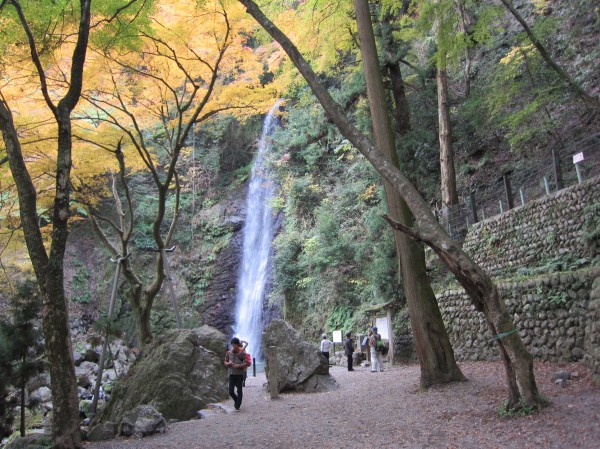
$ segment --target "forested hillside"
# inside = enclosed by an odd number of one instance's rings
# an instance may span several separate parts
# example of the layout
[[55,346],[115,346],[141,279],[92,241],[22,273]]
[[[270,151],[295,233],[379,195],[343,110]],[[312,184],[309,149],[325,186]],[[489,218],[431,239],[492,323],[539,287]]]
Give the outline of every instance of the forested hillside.
[[[289,321],[310,340],[335,329],[363,331],[368,327],[367,309],[390,301],[400,309],[394,325],[397,334],[409,334],[411,325],[398,259],[402,246],[384,218],[391,195],[378,172],[326,113],[309,85],[276,41],[246,12],[247,2],[204,2],[168,0],[98,2],[62,0],[43,10],[30,2],[11,0],[0,3],[0,100],[1,278],[0,312],[10,322],[10,305],[26,280],[36,280],[43,299],[43,327],[54,377],[67,379],[70,347],[66,318],[70,312],[76,347],[106,333],[142,348],[169,327],[210,324],[226,332],[232,324],[245,192],[264,114],[281,98],[277,131],[272,135],[268,166],[278,191],[271,205],[278,218],[267,308]],[[557,157],[562,159],[565,178],[574,177],[572,155],[584,152],[584,177],[600,174],[600,9],[596,0],[380,0],[369,4],[383,93],[393,149],[391,156],[454,238],[464,236],[469,195],[477,197],[486,216],[499,212],[496,198],[504,176],[512,177],[516,192],[529,176],[542,193],[544,175]],[[353,2],[309,0],[296,2],[262,2],[258,6],[293,42],[352,125],[375,143],[370,80],[365,77],[366,53],[362,50]],[[438,289],[453,278],[428,251],[427,275],[413,275]],[[64,382],[61,411],[73,408],[74,383]],[[117,302],[108,327],[106,320],[112,290]],[[58,431],[65,442],[74,431],[73,423]],[[557,181],[548,176],[548,189],[557,190]],[[121,277],[112,289],[116,265]],[[57,426],[68,418],[57,414]]]

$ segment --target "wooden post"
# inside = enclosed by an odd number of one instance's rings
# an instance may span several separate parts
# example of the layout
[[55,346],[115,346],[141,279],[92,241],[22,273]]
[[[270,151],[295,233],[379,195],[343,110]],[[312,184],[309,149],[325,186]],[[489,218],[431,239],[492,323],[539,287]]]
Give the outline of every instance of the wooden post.
[[478,216],[476,203],[475,199],[475,195],[473,191],[471,191],[469,195],[469,197],[470,207],[472,215],[473,223],[477,223],[478,221]]
[[277,346],[270,346],[268,349],[268,376],[269,394],[271,399],[275,399],[278,398],[278,378],[279,370],[277,358]]
[[394,365],[394,335],[392,323],[392,314],[391,307],[387,307],[387,319],[388,323],[389,341],[389,349],[390,365]]
[[508,209],[509,210],[513,208],[514,208],[514,202],[511,188],[509,176],[507,175],[503,175],[503,180],[504,184],[506,201]]
[[553,164],[553,169],[555,181],[556,189],[560,190],[564,187],[561,166],[560,157],[558,153],[553,148],[552,152]]

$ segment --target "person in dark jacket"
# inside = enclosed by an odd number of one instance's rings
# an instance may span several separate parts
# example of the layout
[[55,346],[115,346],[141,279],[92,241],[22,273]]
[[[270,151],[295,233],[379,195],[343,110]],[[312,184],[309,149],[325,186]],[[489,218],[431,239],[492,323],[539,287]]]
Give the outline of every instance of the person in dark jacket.
[[352,338],[352,332],[348,332],[346,335],[346,339],[344,343],[344,351],[347,358],[347,361],[348,371],[352,371],[354,370],[352,364],[352,355],[354,351],[354,344]]
[[242,401],[243,394],[242,390],[244,377],[244,371],[247,366],[247,357],[239,339],[235,336],[231,341],[232,349],[226,352],[224,363],[228,368],[229,380],[229,395],[234,399],[234,407],[236,411],[239,411]]

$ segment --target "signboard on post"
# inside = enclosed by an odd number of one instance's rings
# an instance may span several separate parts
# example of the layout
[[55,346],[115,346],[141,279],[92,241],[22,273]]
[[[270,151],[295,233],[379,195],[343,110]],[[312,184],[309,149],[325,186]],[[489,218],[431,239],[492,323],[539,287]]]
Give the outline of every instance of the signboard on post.
[[335,330],[337,331],[333,331],[333,343],[341,343],[343,342],[342,337],[342,331],[340,330]]
[[378,332],[383,340],[389,340],[389,339],[388,316],[384,317],[378,317],[375,321]]
[[584,156],[583,152],[580,152],[574,155],[573,156],[573,163],[576,164],[580,162],[583,162],[584,158]]

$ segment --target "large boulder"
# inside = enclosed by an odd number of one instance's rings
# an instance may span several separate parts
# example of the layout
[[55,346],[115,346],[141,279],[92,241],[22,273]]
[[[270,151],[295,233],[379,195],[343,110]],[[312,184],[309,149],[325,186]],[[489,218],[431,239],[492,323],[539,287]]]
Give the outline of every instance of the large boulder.
[[101,422],[109,421],[120,423],[124,415],[139,405],[151,405],[168,420],[187,420],[197,416],[197,412],[211,403],[220,402],[228,397],[228,382],[227,371],[223,364],[223,360],[226,349],[225,335],[208,325],[195,329],[181,329],[169,331],[147,348],[141,358],[128,374],[113,390],[110,401],[99,418]]
[[[329,375],[329,363],[323,356],[317,346],[304,340],[298,331],[285,321],[280,319],[274,319],[265,329],[262,336],[263,351],[265,355],[266,373],[269,383],[276,381],[278,392],[293,391],[316,392],[328,391],[337,387],[337,382]],[[275,360],[271,348],[276,348]],[[276,379],[271,378],[276,375]]]

